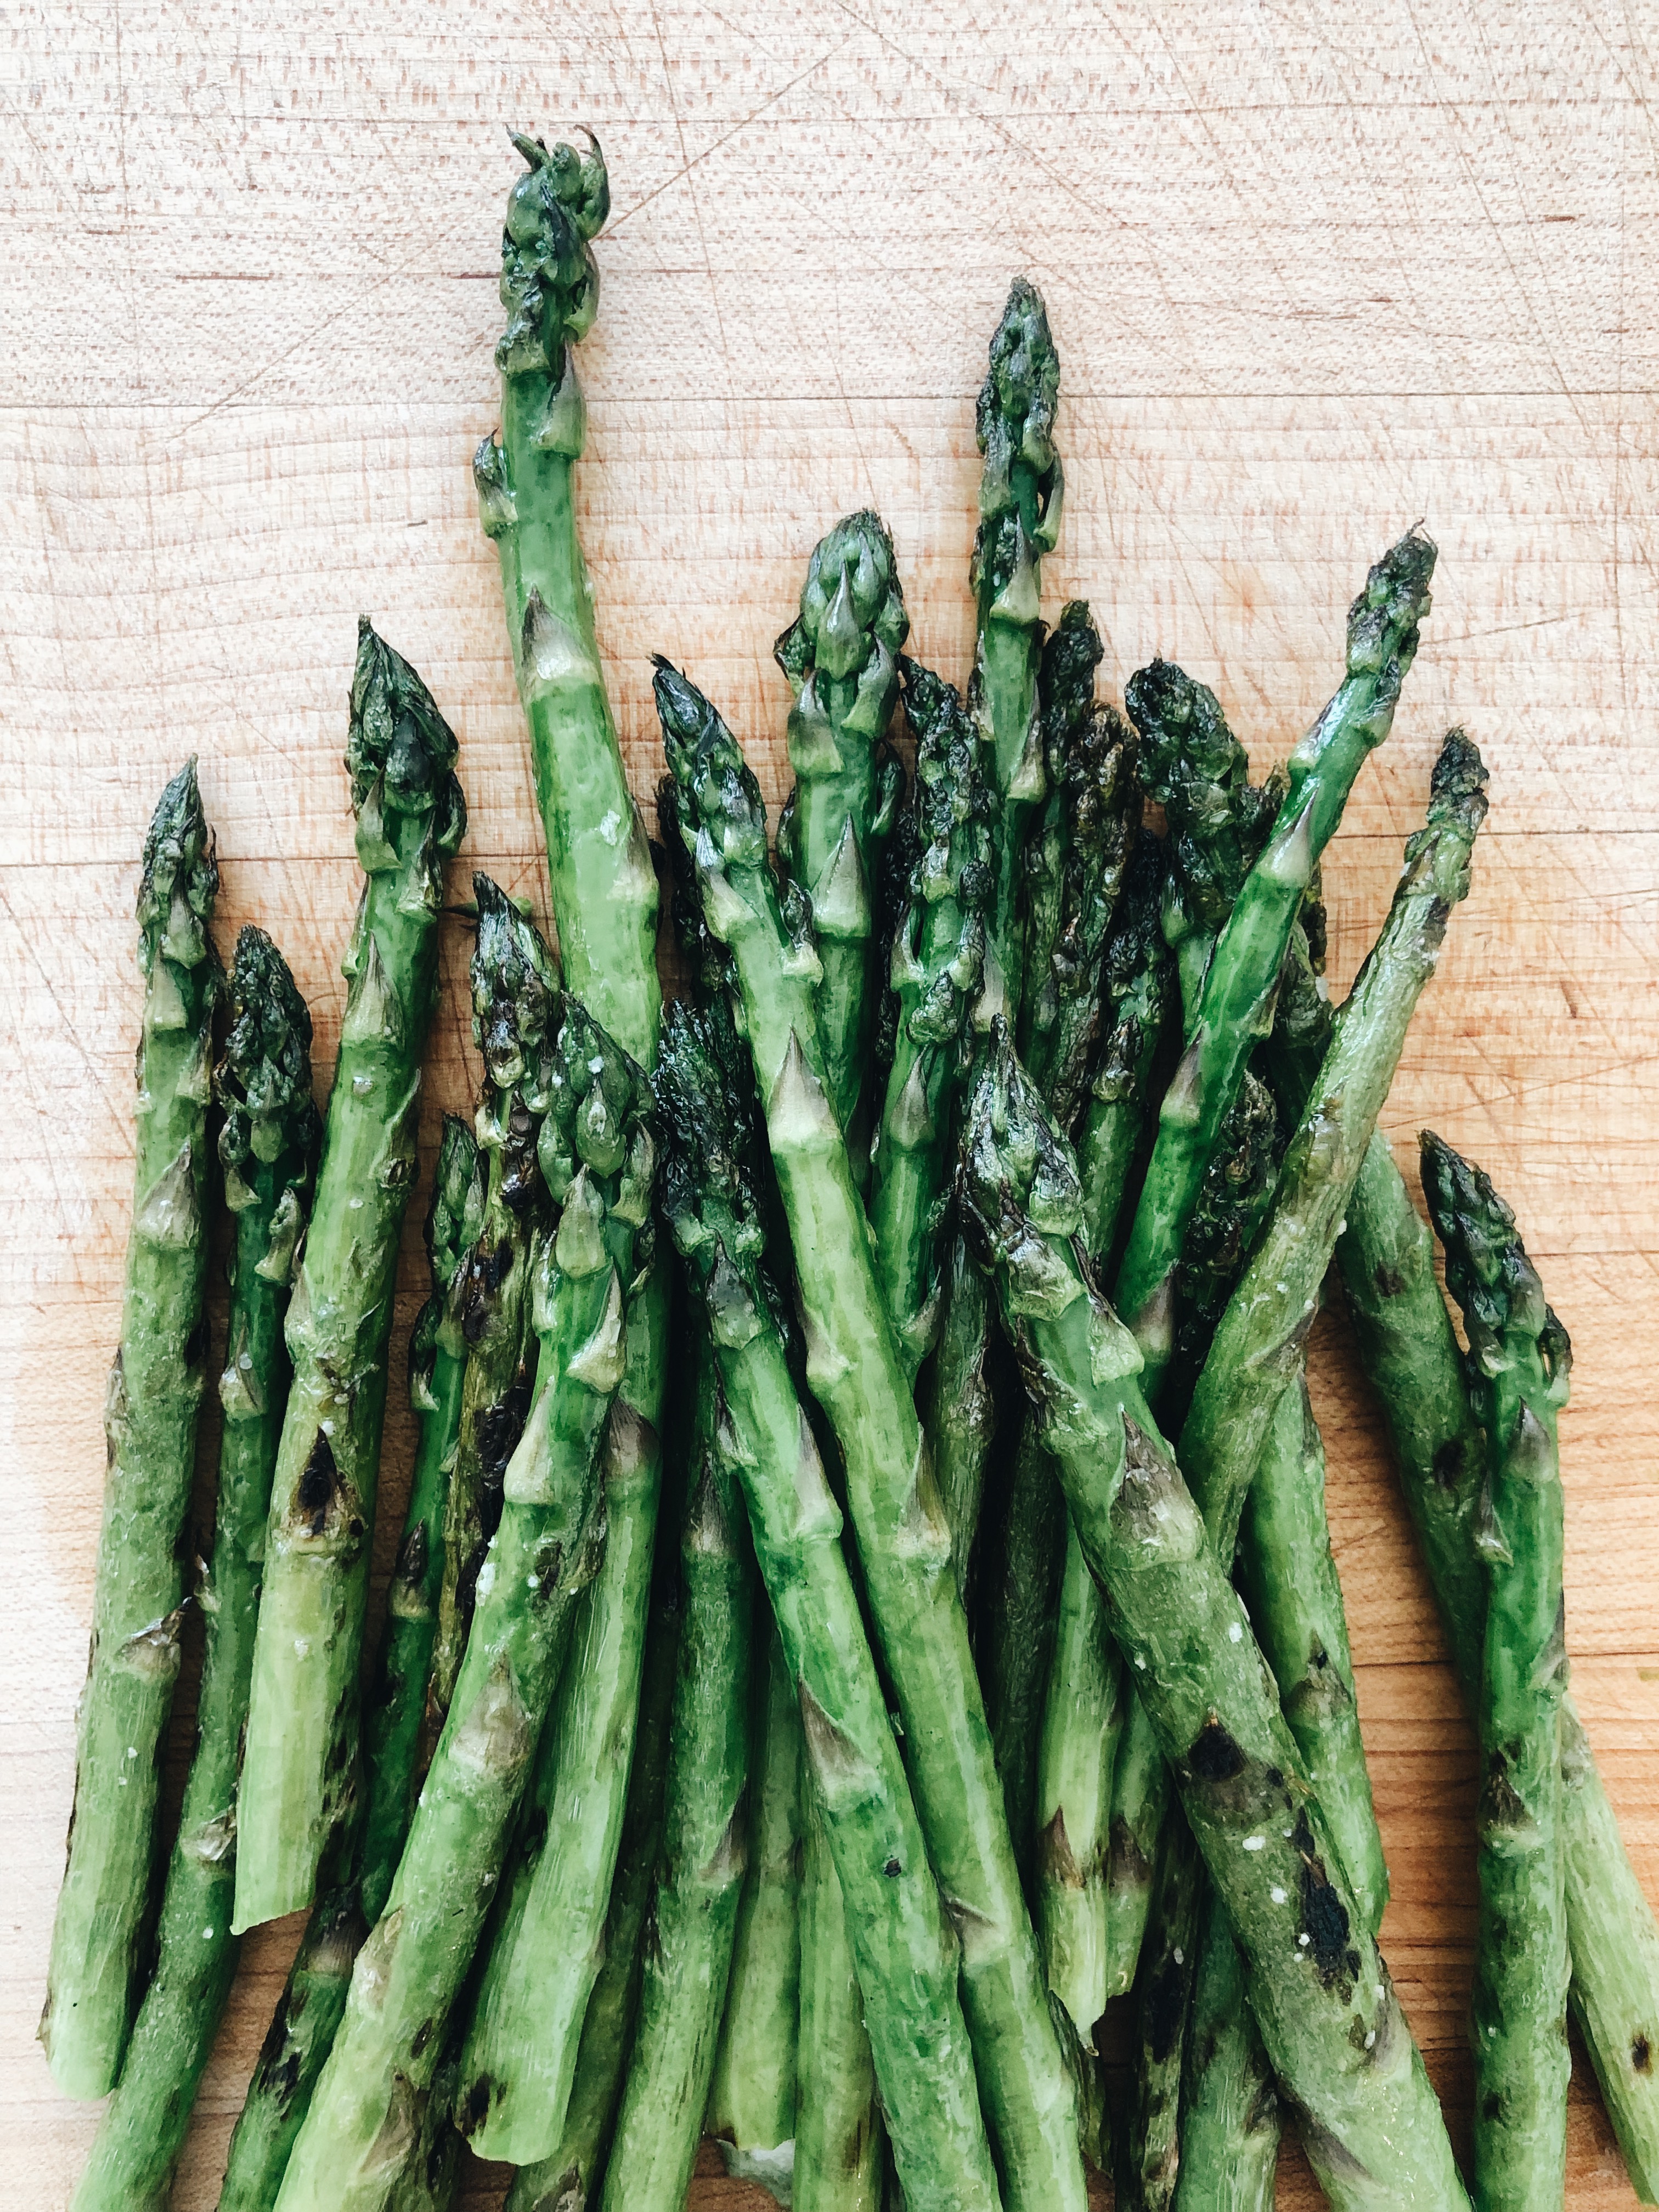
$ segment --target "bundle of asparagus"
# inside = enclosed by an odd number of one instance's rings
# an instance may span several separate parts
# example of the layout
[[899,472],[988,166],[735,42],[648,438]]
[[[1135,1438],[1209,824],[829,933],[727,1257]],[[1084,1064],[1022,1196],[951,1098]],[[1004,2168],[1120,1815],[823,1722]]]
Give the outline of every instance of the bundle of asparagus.
[[[1480,1170],[1424,1136],[1424,1191],[1465,1322],[1461,1352],[1431,1249],[1377,1121],[1486,814],[1486,769],[1461,730],[1450,732],[1386,921],[1339,1007],[1324,985],[1321,866],[1366,754],[1388,735],[1429,603],[1434,548],[1409,532],[1373,568],[1350,615],[1337,693],[1307,736],[1259,787],[1213,693],[1164,659],[1096,696],[1105,647],[1082,601],[1044,632],[1040,578],[1061,517],[1060,362],[1042,301],[1017,283],[994,336],[977,416],[982,520],[969,569],[978,623],[966,698],[904,652],[909,622],[886,526],[869,511],[836,523],[814,550],[777,656],[796,784],[770,846],[758,784],[717,708],[665,659],[653,682],[669,771],[659,812],[689,1000],[659,1015],[657,873],[623,769],[575,528],[586,410],[574,362],[598,307],[593,240],[609,205],[602,154],[513,140],[523,160],[502,240],[501,428],[473,461],[496,551],[545,837],[558,963],[529,916],[485,875],[474,877],[473,1036],[483,1063],[474,1127],[447,1117],[427,1219],[429,1291],[409,1353],[417,1421],[410,1498],[360,1728],[363,1637],[396,1257],[414,1178],[446,866],[465,823],[453,738],[416,673],[364,624],[347,758],[365,882],[325,1124],[310,1102],[310,1020],[275,947],[243,931],[226,996],[210,931],[218,871],[192,763],[164,792],[143,852],[137,1187],[72,1837],[41,2032],[52,2066],[79,2094],[114,2089],[76,2204],[161,2208],[234,1966],[234,1931],[311,1906],[234,2139],[227,2212],[447,2212],[464,2145],[517,2167],[511,2212],[678,2212],[705,2127],[730,2168],[803,2212],[1085,2212],[1090,2160],[1115,2172],[1119,2203],[1267,2205],[1283,2115],[1335,2206],[1461,2211],[1468,2197],[1376,1931],[1388,1893],[1305,1364],[1327,1279],[1340,1280],[1479,1726],[1480,1899],[1473,2197],[1484,2209],[1560,2205],[1564,2191],[1568,2009],[1586,2039],[1632,2179],[1659,2201],[1659,1930],[1622,1847],[1565,1684],[1558,1420],[1571,1353],[1510,1213]],[[180,1662],[178,1565],[207,1346],[204,1288],[216,1196],[236,1218],[198,1741],[153,1930],[157,1765]],[[1100,2032],[1109,2003],[1133,1992],[1127,2093],[1108,2094]],[[900,699],[915,747],[908,788],[892,739]]]

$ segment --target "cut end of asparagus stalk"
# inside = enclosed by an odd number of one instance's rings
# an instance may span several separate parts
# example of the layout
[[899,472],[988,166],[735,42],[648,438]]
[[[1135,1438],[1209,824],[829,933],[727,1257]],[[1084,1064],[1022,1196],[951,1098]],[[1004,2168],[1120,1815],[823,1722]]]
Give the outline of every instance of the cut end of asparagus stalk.
[[179,967],[192,969],[210,957],[210,922],[219,885],[215,840],[205,817],[198,783],[196,756],[192,756],[166,787],[155,809],[143,843],[137,910],[140,931],[139,964],[148,977],[158,956]]

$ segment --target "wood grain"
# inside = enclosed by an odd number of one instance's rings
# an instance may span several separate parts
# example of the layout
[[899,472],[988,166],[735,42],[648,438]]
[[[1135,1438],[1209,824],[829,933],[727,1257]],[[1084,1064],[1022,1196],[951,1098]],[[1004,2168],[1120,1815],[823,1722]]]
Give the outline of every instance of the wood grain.
[[[1659,777],[1654,755],[1659,313],[1652,14],[1612,0],[63,0],[17,6],[0,34],[0,1091],[10,1172],[0,1233],[0,2204],[64,2207],[96,2116],[58,2100],[33,2041],[71,1771],[101,1472],[102,1368],[115,1340],[131,1165],[131,896],[141,830],[156,789],[198,750],[224,866],[222,941],[256,914],[279,936],[318,1012],[321,1067],[331,1060],[354,878],[340,757],[355,616],[366,609],[419,662],[459,731],[471,812],[466,861],[540,895],[541,865],[492,562],[475,521],[466,459],[495,411],[495,249],[514,167],[501,125],[602,134],[617,212],[600,250],[602,319],[584,349],[586,537],[631,776],[646,797],[658,770],[647,655],[663,649],[722,702],[775,800],[781,795],[783,686],[769,659],[808,550],[837,512],[874,501],[894,527],[920,651],[961,677],[970,634],[972,398],[1009,276],[1026,270],[1045,289],[1064,359],[1068,499],[1052,599],[1082,592],[1103,623],[1114,688],[1154,649],[1214,684],[1261,765],[1283,752],[1318,708],[1339,665],[1342,618],[1368,561],[1421,514],[1443,548],[1435,605],[1394,740],[1366,772],[1328,867],[1335,966],[1346,980],[1382,912],[1441,728],[1461,718],[1494,770],[1477,886],[1421,1010],[1386,1122],[1405,1158],[1419,1123],[1474,1152],[1512,1197],[1577,1352],[1566,1421],[1571,1642],[1578,1698],[1638,1864],[1659,1895]],[[1322,1327],[1313,1363],[1369,1746],[1395,1888],[1384,1944],[1457,2129],[1471,1941],[1471,1745],[1379,1440],[1338,1322]],[[212,2203],[225,2139],[296,1930],[262,1930],[249,1944],[176,2197],[181,2212]],[[1570,2203],[1633,2202],[1582,2060],[1575,2074]],[[428,1133],[471,1091],[456,943],[428,1076]],[[697,2212],[765,2202],[703,2169]],[[410,1434],[388,1424],[386,1516],[405,1482]],[[1317,2202],[1287,2150],[1281,2202]],[[418,1290],[417,1238],[404,1251],[403,1328]],[[500,2182],[483,2168],[469,2206],[495,2206]]]

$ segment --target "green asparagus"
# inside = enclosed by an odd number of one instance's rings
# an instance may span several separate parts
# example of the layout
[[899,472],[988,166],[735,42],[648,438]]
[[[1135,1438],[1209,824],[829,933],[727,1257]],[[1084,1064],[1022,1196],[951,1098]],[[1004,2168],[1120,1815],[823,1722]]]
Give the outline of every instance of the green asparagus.
[[1366,755],[1389,734],[1401,682],[1416,651],[1419,623],[1427,611],[1435,548],[1413,530],[1376,564],[1348,616],[1347,672],[1344,683],[1287,763],[1288,787],[1267,844],[1246,878],[1210,957],[1186,1051],[1160,1106],[1158,1136],[1117,1278],[1115,1298],[1147,1358],[1147,1394],[1155,1400],[1173,1347],[1173,1275],[1203,1176],[1255,1042],[1271,1028],[1275,992],[1291,934],[1320,859]]
[[1486,2212],[1560,2206],[1565,2186],[1569,1956],[1561,1816],[1560,1708],[1566,1670],[1563,1587],[1564,1514],[1557,1443],[1557,1417],[1568,1395],[1571,1348],[1516,1231],[1514,1214],[1485,1176],[1428,1131],[1421,1138],[1424,1194],[1446,1255],[1448,1288],[1465,1318],[1470,1395],[1486,1436],[1486,1482],[1475,1531],[1489,1581],[1479,1717],[1483,1784],[1479,1808],[1480,1911],[1471,2029],[1475,2065],[1475,2203]]
[[[716,1018],[678,1009],[671,1018],[659,1081],[663,1123],[672,1139],[665,1169],[665,1207],[690,1272],[706,1297],[727,1403],[728,1431],[787,1665],[799,1688],[816,1808],[802,1910],[837,1914],[830,1931],[803,1927],[802,2076],[794,2180],[798,2204],[817,2190],[838,2206],[872,2169],[867,2085],[809,2071],[822,2061],[845,2061],[845,2014],[856,2001],[847,1966],[833,1985],[828,1972],[840,1945],[817,1939],[845,1932],[864,1988],[869,2037],[899,2166],[918,2205],[994,2207],[997,2199],[957,1996],[957,1949],[933,1878],[840,1540],[842,1523],[783,1346],[779,1297],[765,1266],[766,1234],[755,1191],[761,1146],[744,1072],[733,1068]],[[827,1844],[829,1882],[813,1848]]]
[[902,661],[906,716],[918,744],[913,796],[901,830],[908,893],[894,940],[890,984],[897,1002],[892,1060],[874,1146],[869,1206],[878,1281],[906,1370],[914,1376],[939,1327],[941,1271],[937,1243],[957,1124],[957,1091],[967,1064],[968,1013],[983,981],[985,910],[991,890],[991,805],[976,725],[963,709],[956,690],[918,663]]
[[1224,1909],[1206,1884],[1182,2100],[1180,2163],[1175,2212],[1273,2212],[1280,2128],[1279,2099],[1247,1998],[1244,1968]]
[[697,1428],[681,1542],[683,1605],[665,1796],[664,1842],[647,1936],[638,2024],[600,2198],[603,2212],[679,2212],[691,2174],[708,2097],[747,1858],[748,1700],[752,1577],[750,1547],[734,1468],[718,1432],[720,1397],[711,1349],[700,1345]]
[[538,1270],[532,1307],[540,1346],[536,1391],[524,1436],[507,1473],[502,1518],[478,1581],[477,1605],[458,1686],[384,1912],[356,1959],[346,2012],[284,2175],[278,2212],[380,2212],[418,2133],[422,2105],[443,2050],[445,2025],[472,1957],[568,1640],[577,1593],[595,1571],[604,1535],[604,1492],[619,1465],[655,1449],[635,1412],[616,1396],[625,1362],[623,1298],[638,1257],[647,1268],[653,1160],[642,1073],[568,995],[553,1042],[549,1109],[538,1144],[538,1165],[560,1218]]
[[[848,1910],[817,1804],[809,1803],[802,1899],[802,1971],[799,2027],[799,2115],[790,2200],[796,2212],[881,2212],[883,2148],[873,2052],[848,1928]],[[892,1962],[884,1959],[872,1971],[890,1974]]]
[[485,1067],[475,1125],[486,1182],[483,1222],[470,1249],[461,1297],[465,1364],[459,1435],[444,1532],[443,1569],[425,1719],[428,1747],[435,1746],[447,1714],[471,1619],[477,1577],[499,1518],[505,1470],[522,1431],[532,1390],[533,1342],[527,1311],[532,1251],[546,1227],[546,1197],[536,1162],[536,1146],[547,1102],[538,1085],[545,1073],[546,1027],[558,988],[558,971],[538,931],[488,876],[473,876],[478,933],[469,969],[472,1036]]
[[890,538],[878,514],[867,509],[841,520],[814,548],[800,595],[799,618],[777,639],[774,654],[794,695],[787,727],[789,760],[797,781],[779,824],[777,854],[790,878],[810,900],[822,973],[817,1011],[826,1056],[826,1090],[854,1158],[864,1157],[857,1121],[875,1014],[874,845],[890,835],[902,788],[902,773],[885,738],[898,694],[898,653],[909,631]]
[[1136,1984],[1136,2021],[1130,2101],[1117,2163],[1118,2203],[1123,2212],[1167,2212],[1174,2202],[1182,2157],[1181,2093],[1191,2026],[1198,1958],[1199,1930],[1205,1887],[1191,1830],[1178,1815],[1166,1821]]
[[239,1802],[239,1846],[234,1926],[237,1932],[310,1903],[319,1870],[349,1814],[356,1768],[359,1667],[378,1475],[396,1261],[404,1209],[416,1176],[422,1060],[434,1002],[445,863],[461,841],[466,809],[453,769],[456,741],[417,674],[363,620],[360,626],[347,756],[365,890],[344,964],[349,987],[313,1213],[287,1328],[294,1371],[274,1486]]
[[1138,1382],[1142,1358],[1132,1337],[1091,1287],[1077,1250],[1083,1206],[1073,1158],[1015,1060],[1005,1031],[974,1097],[963,1171],[965,1218],[996,1278],[1000,1301],[1059,1466],[1087,1561],[1107,1593],[1113,1631],[1152,1720],[1212,1880],[1247,1954],[1252,1997],[1269,2058],[1303,2114],[1304,2141],[1317,2178],[1337,2209],[1468,2207],[1431,2088],[1280,1713],[1272,1684],[1204,1521],[1152,1419]]
[[795,1686],[763,1590],[757,1601],[755,1649],[767,1651],[751,1717],[751,1796],[749,1868],[740,1905],[727,1997],[705,2123],[733,2177],[751,2179],[786,2197],[793,2161],[801,1948],[802,1821],[802,1729]]
[[145,838],[137,910],[144,1001],[138,1050],[135,1202],[127,1257],[121,1335],[105,1400],[108,1454],[87,1678],[77,1714],[76,1777],[65,1874],[52,1929],[46,2003],[39,2030],[56,2081],[70,2096],[99,2098],[115,2085],[137,2003],[155,1864],[154,1831],[162,1743],[179,1664],[183,1589],[178,1545],[188,1510],[208,1346],[203,1309],[211,1198],[206,1123],[211,1079],[210,1029],[223,978],[209,928],[220,879],[191,759],[163,790]]
[[671,770],[680,787],[682,823],[692,834],[705,917],[735,958],[748,1036],[799,1276],[809,1383],[832,1420],[846,1461],[848,1496],[877,1636],[900,1709],[923,1834],[963,1945],[964,2009],[1011,2205],[1055,2212],[1085,2202],[1073,2096],[1048,2009],[1034,1937],[1024,1907],[951,1559],[951,1540],[925,1452],[912,1395],[874,1277],[866,1225],[844,1147],[823,1091],[812,993],[817,962],[809,944],[789,934],[767,860],[764,805],[738,748],[709,703],[678,672],[659,660],[655,690]]
[[1057,1012],[1049,963],[1060,932],[1064,875],[1070,823],[1066,766],[1094,708],[1095,675],[1105,652],[1085,601],[1067,601],[1054,629],[1042,640],[1037,683],[1039,730],[1046,787],[1040,811],[1029,828],[1024,862],[1026,925],[1024,955],[1028,987],[1022,994],[1018,1032],[1022,1055],[1030,1066],[1032,1031],[1040,1030],[1047,1044]]
[[237,1220],[225,1368],[219,1384],[223,1413],[213,1558],[198,1594],[206,1627],[196,1742],[161,1911],[155,1965],[123,2065],[74,2199],[77,2212],[163,2212],[200,2078],[228,1994],[238,1949],[228,1926],[235,1850],[234,1774],[251,1664],[265,1523],[289,1373],[281,1328],[317,1148],[318,1119],[310,1089],[310,1018],[280,952],[263,932],[247,926],[238,939],[230,987],[231,1026],[215,1083],[225,1118],[218,1142],[228,1203]]
[[[629,2059],[642,1975],[644,1933],[660,1849],[673,1688],[677,1674],[680,1600],[678,1548],[679,1516],[665,1498],[659,1516],[640,1707],[623,1826],[605,1929],[605,1955],[587,2005],[561,2142],[551,2157],[520,2167],[507,2195],[506,2212],[571,2212],[597,2199],[598,2179],[613,2125]],[[670,1455],[669,1476],[681,1470],[689,1448],[689,1432],[684,1448]],[[683,1404],[676,1404],[676,1427],[690,1428]]]
[[[1479,1696],[1486,1607],[1485,1571],[1474,1538],[1484,1480],[1484,1445],[1465,1394],[1459,1350],[1435,1273],[1432,1242],[1380,1132],[1371,1141],[1352,1197],[1336,1256],[1365,1372],[1377,1393],[1390,1433],[1407,1505],[1416,1530],[1455,1670],[1472,1708]],[[1573,2014],[1588,2047],[1632,2181],[1644,2203],[1659,2200],[1659,1933],[1569,1693],[1562,1706],[1563,1815]]]
[[465,1122],[446,1115],[425,1232],[433,1291],[416,1322],[410,1348],[410,1388],[419,1429],[416,1461],[364,1731],[367,1785],[356,1819],[336,1848],[340,1878],[326,1882],[298,1948],[234,2130],[219,2202],[220,2212],[269,2212],[343,2010],[356,1951],[386,1899],[412,1814],[422,1726],[443,1568],[447,1492],[456,1448],[465,1352],[460,1312],[467,1258],[483,1223],[483,1185],[473,1136]]
[[1103,1024],[1108,1021],[1076,1135],[1077,1154],[1085,1195],[1085,1237],[1102,1269],[1110,1262],[1137,1150],[1140,1143],[1155,1058],[1173,993],[1173,966],[1158,919],[1167,866],[1164,842],[1143,827],[1127,866],[1122,896],[1106,951],[1102,988]]
[[1360,1734],[1346,1621],[1324,1510],[1325,1453],[1308,1396],[1304,1374],[1299,1372],[1280,1396],[1247,1500],[1241,1531],[1239,1581],[1259,1643],[1278,1683],[1285,1717],[1297,1741],[1309,1779],[1318,1795],[1368,1928],[1379,1928],[1389,1890]]

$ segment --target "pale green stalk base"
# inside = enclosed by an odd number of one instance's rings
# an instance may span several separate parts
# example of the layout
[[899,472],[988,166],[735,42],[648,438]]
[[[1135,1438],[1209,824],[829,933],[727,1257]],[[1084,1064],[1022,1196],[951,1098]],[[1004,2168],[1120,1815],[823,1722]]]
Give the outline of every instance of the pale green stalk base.
[[[1134,1982],[1147,1921],[1157,1852],[1171,1796],[1167,1765],[1143,1701],[1134,1693],[1133,1679],[1126,1673],[1124,1719],[1114,1769],[1108,1867],[1104,1978],[1108,1999],[1127,1994]],[[1103,1624],[1108,1620],[1103,1598],[1100,1608]]]

